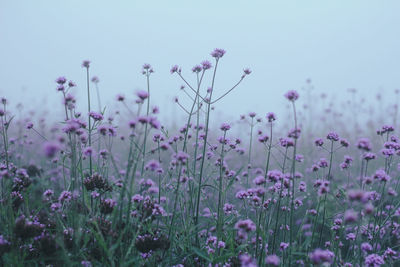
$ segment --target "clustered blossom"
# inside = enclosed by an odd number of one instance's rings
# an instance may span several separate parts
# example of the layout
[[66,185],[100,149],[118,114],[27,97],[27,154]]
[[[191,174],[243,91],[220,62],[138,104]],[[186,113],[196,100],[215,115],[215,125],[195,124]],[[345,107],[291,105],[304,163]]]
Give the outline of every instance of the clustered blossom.
[[293,102],[297,100],[299,97],[299,93],[298,95],[297,91],[293,90],[289,91],[285,94],[285,96],[288,100]]
[[382,182],[387,182],[391,180],[391,178],[384,170],[380,169],[381,170],[377,170],[374,175],[374,179],[377,179],[381,181]]
[[274,254],[275,255],[268,255],[265,260],[265,263],[272,266],[279,266],[280,262],[280,258],[278,256]]
[[115,200],[108,198],[107,199],[101,200],[100,205],[100,212],[104,214],[109,214],[113,212],[115,205],[116,207],[117,202]]
[[220,128],[222,131],[227,131],[231,128],[229,124],[227,123],[223,123]]
[[211,56],[217,59],[222,58],[226,52],[224,49],[216,48],[212,53],[211,51]]
[[89,116],[92,118],[94,119],[92,120],[99,121],[103,120],[103,115],[97,112],[91,111],[90,113],[89,111]]
[[91,67],[90,66],[90,63],[92,63],[88,60],[84,60],[82,63],[82,67],[87,68]]
[[317,248],[319,249],[314,250],[309,256],[311,262],[316,265],[325,264],[331,264],[335,255],[334,254],[332,251],[328,250],[324,250]]
[[267,113],[266,117],[268,121],[268,122],[272,122],[276,120],[276,116],[275,113],[271,112]]
[[316,146],[323,146],[324,142],[323,139],[319,138],[314,141],[314,142]]
[[334,141],[339,141],[339,135],[335,132],[331,132],[329,133],[328,134],[326,138],[329,140]]
[[372,148],[371,144],[369,140],[370,139],[364,138],[360,138],[362,139],[359,139],[357,143],[357,147],[361,150],[367,151],[367,152],[371,150]]
[[46,157],[51,158],[55,157],[55,155],[59,152],[61,148],[59,144],[55,142],[46,142],[43,147],[44,153]]
[[255,231],[256,229],[256,227],[253,221],[249,219],[245,219],[247,220],[239,220],[235,225],[235,229],[239,230],[240,231],[248,232]]
[[203,61],[201,63],[203,70],[207,70],[212,68],[212,64],[207,60]]
[[366,257],[365,258],[365,266],[368,267],[378,267],[384,264],[385,263],[384,259],[380,256],[376,254],[371,254]]

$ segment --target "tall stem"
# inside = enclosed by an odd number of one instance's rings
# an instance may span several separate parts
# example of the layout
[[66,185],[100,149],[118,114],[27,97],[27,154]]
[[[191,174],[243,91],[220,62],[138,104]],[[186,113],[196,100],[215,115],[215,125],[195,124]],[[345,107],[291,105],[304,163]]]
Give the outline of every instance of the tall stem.
[[[269,169],[270,160],[272,145],[272,131],[273,125],[271,121],[270,126],[270,138],[268,148],[267,158],[266,162],[266,166],[264,175],[264,179],[267,179],[267,177]],[[264,256],[265,248],[264,250],[266,240],[266,236],[268,229],[265,229],[266,220],[263,220],[263,224],[262,231],[263,229],[264,230],[264,234],[262,240],[263,240],[262,244],[261,253],[259,260],[259,265],[262,265]],[[256,255],[258,255],[258,248],[259,250],[258,242],[260,229],[257,230],[256,245]],[[260,226],[262,219],[262,212],[260,212],[258,224],[258,228],[260,228]],[[262,197],[262,205],[263,205],[265,198],[265,193]],[[265,181],[264,188],[268,187],[267,186],[267,183]]]
[[[218,200],[217,219],[217,246],[218,246],[218,242],[221,240],[221,236],[223,220],[222,204],[223,186],[223,170],[224,152],[224,148],[226,133],[226,131],[224,131],[224,136],[222,145],[221,150],[220,170],[219,178],[218,195]],[[218,247],[218,254],[219,254],[219,250],[220,251]]]
[[216,63],[214,70],[212,81],[211,90],[209,99],[207,103],[206,124],[205,129],[205,133],[203,145],[202,157],[200,167],[199,182],[197,195],[196,208],[195,223],[197,227],[199,214],[200,202],[201,188],[203,175],[205,158],[207,143],[208,134],[209,120],[211,108],[211,101],[214,87],[215,79],[218,64],[218,60],[217,58]]
[[294,228],[293,230],[294,225],[293,220],[294,207],[295,189],[295,182],[296,162],[297,144],[297,140],[299,137],[300,133],[298,133],[297,124],[297,117],[296,113],[295,102],[292,102],[294,116],[295,130],[295,134],[294,145],[292,161],[292,189],[291,202],[290,215],[289,244],[290,247],[289,252],[289,266],[291,266],[292,255],[293,249],[293,234]]
[[[90,101],[90,90],[89,73],[89,67],[86,68],[87,72],[87,85],[88,103],[88,112],[89,114],[91,110]],[[91,118],[92,117],[88,116],[88,140],[89,146],[90,148],[92,143],[91,136],[91,130],[92,132],[91,124]],[[89,158],[89,164],[90,170],[90,174],[91,176],[93,172],[92,161],[92,156],[90,153]]]
[[[248,162],[248,166],[250,166],[251,161],[252,147],[253,131],[254,126],[253,121],[254,123],[254,119],[252,116],[251,120],[251,124],[250,137],[249,149]],[[246,188],[250,187],[249,186],[249,175],[247,175],[246,180]]]
[[[145,160],[146,148],[147,139],[148,133],[147,131],[148,127],[148,123],[145,124],[144,138],[143,143],[142,160],[141,175],[143,175],[144,169]],[[146,81],[147,79],[147,94],[148,92],[147,105],[146,116],[148,119],[150,108],[150,88],[149,73],[147,69]]]
[[[324,198],[323,215],[322,224],[321,226],[319,240],[319,246],[321,245],[322,239],[322,235],[325,224],[326,212],[326,206],[327,194],[326,192]],[[332,139],[331,143],[330,156],[329,168],[327,178],[328,181],[331,175],[331,171],[333,156],[333,148],[334,142]]]

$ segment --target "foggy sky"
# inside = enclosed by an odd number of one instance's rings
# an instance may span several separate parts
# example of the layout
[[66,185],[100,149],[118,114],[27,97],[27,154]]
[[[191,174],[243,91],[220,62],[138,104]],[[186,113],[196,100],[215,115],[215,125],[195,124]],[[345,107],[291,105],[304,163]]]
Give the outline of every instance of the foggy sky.
[[220,1],[92,1],[74,0],[70,1],[40,0],[30,1],[0,0],[0,95],[9,98],[12,107],[21,101],[27,109],[60,110],[61,96],[56,91],[55,79],[59,76],[65,76],[79,84],[75,91],[82,112],[86,110],[85,72],[81,67],[82,59],[92,60],[91,74],[100,77],[99,84],[103,103],[111,107],[117,93],[123,93],[127,97],[133,97],[135,90],[145,89],[145,79],[141,73],[142,63],[150,63],[156,71],[151,78],[152,103],[161,107],[161,118],[171,118],[171,114],[179,109],[173,107],[173,96],[186,97],[178,90],[182,83],[177,76],[169,74],[171,66],[177,64],[182,66],[184,75],[194,82],[190,69],[205,59],[212,59],[209,54],[214,48],[223,48],[228,52],[221,60],[214,95],[220,95],[237,81],[246,67],[251,68],[253,72],[239,87],[219,103],[217,110],[237,119],[240,114],[252,111],[262,114],[272,111],[282,111],[286,102],[283,97],[284,92],[293,89],[299,90],[305,84],[305,80],[311,78],[318,91],[341,97],[346,94],[346,88],[356,88],[368,97],[372,97],[379,91],[392,92],[399,85],[400,31],[400,1],[394,1]]

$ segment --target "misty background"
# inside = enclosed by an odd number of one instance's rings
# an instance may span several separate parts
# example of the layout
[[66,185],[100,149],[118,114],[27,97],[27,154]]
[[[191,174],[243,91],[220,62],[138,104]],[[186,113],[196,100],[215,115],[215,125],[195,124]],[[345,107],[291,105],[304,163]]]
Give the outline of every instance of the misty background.
[[[132,99],[136,90],[145,89],[146,82],[141,70],[143,63],[150,63],[155,71],[151,78],[151,103],[160,107],[160,120],[175,120],[177,112],[184,115],[172,101],[175,96],[185,100],[185,95],[178,89],[182,83],[178,76],[170,74],[171,65],[179,64],[188,80],[195,81],[191,68],[205,59],[212,61],[210,53],[214,48],[224,48],[227,52],[220,62],[214,96],[219,96],[235,84],[247,67],[253,71],[240,86],[217,105],[217,111],[231,118],[253,111],[263,116],[269,111],[284,112],[287,102],[282,95],[289,90],[299,90],[306,85],[306,80],[311,78],[316,94],[324,93],[338,100],[348,98],[348,88],[355,88],[372,103],[379,91],[388,100],[393,100],[393,93],[399,83],[400,30],[399,1],[203,1],[91,1],[73,0],[69,1],[39,0],[32,1],[0,0],[0,95],[9,99],[11,108],[22,102],[26,110],[50,111],[49,116],[61,113],[61,96],[56,90],[55,78],[65,76],[79,85],[73,91],[81,111],[86,112],[86,72],[81,66],[81,61],[87,59],[92,62],[90,70],[91,76],[98,75],[102,103],[110,108],[114,105],[116,95],[120,93]],[[95,108],[97,101],[93,92],[93,101]]]

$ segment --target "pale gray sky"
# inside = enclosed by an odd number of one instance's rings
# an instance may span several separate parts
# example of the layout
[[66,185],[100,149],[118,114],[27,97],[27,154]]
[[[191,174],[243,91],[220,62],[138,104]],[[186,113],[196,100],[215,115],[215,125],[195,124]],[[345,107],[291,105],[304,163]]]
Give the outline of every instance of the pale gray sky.
[[143,63],[151,63],[156,71],[152,79],[152,100],[161,107],[161,112],[166,117],[171,114],[171,104],[173,96],[182,94],[178,89],[181,83],[176,76],[171,76],[169,72],[171,65],[180,64],[189,78],[193,78],[189,68],[205,59],[210,59],[209,53],[216,47],[226,49],[227,53],[221,61],[220,73],[217,79],[216,94],[220,94],[237,80],[246,66],[254,71],[240,87],[220,103],[219,108],[225,113],[237,117],[242,113],[253,111],[264,114],[269,111],[281,111],[285,101],[282,96],[288,89],[299,89],[307,78],[311,78],[320,92],[343,94],[349,88],[357,88],[361,91],[374,93],[381,89],[391,91],[398,87],[400,48],[400,1],[341,0],[329,1],[267,1],[214,1],[87,1],[79,0],[59,1],[53,0],[41,1],[0,0],[0,94],[10,99],[12,106],[21,101],[30,108],[56,107],[61,102],[53,81],[59,76],[65,76],[78,84],[77,96],[85,106],[85,73],[81,66],[81,60],[88,59],[92,61],[91,73],[99,76],[103,103],[111,103],[119,92],[131,97],[135,90],[144,87],[146,81],[140,72]]

